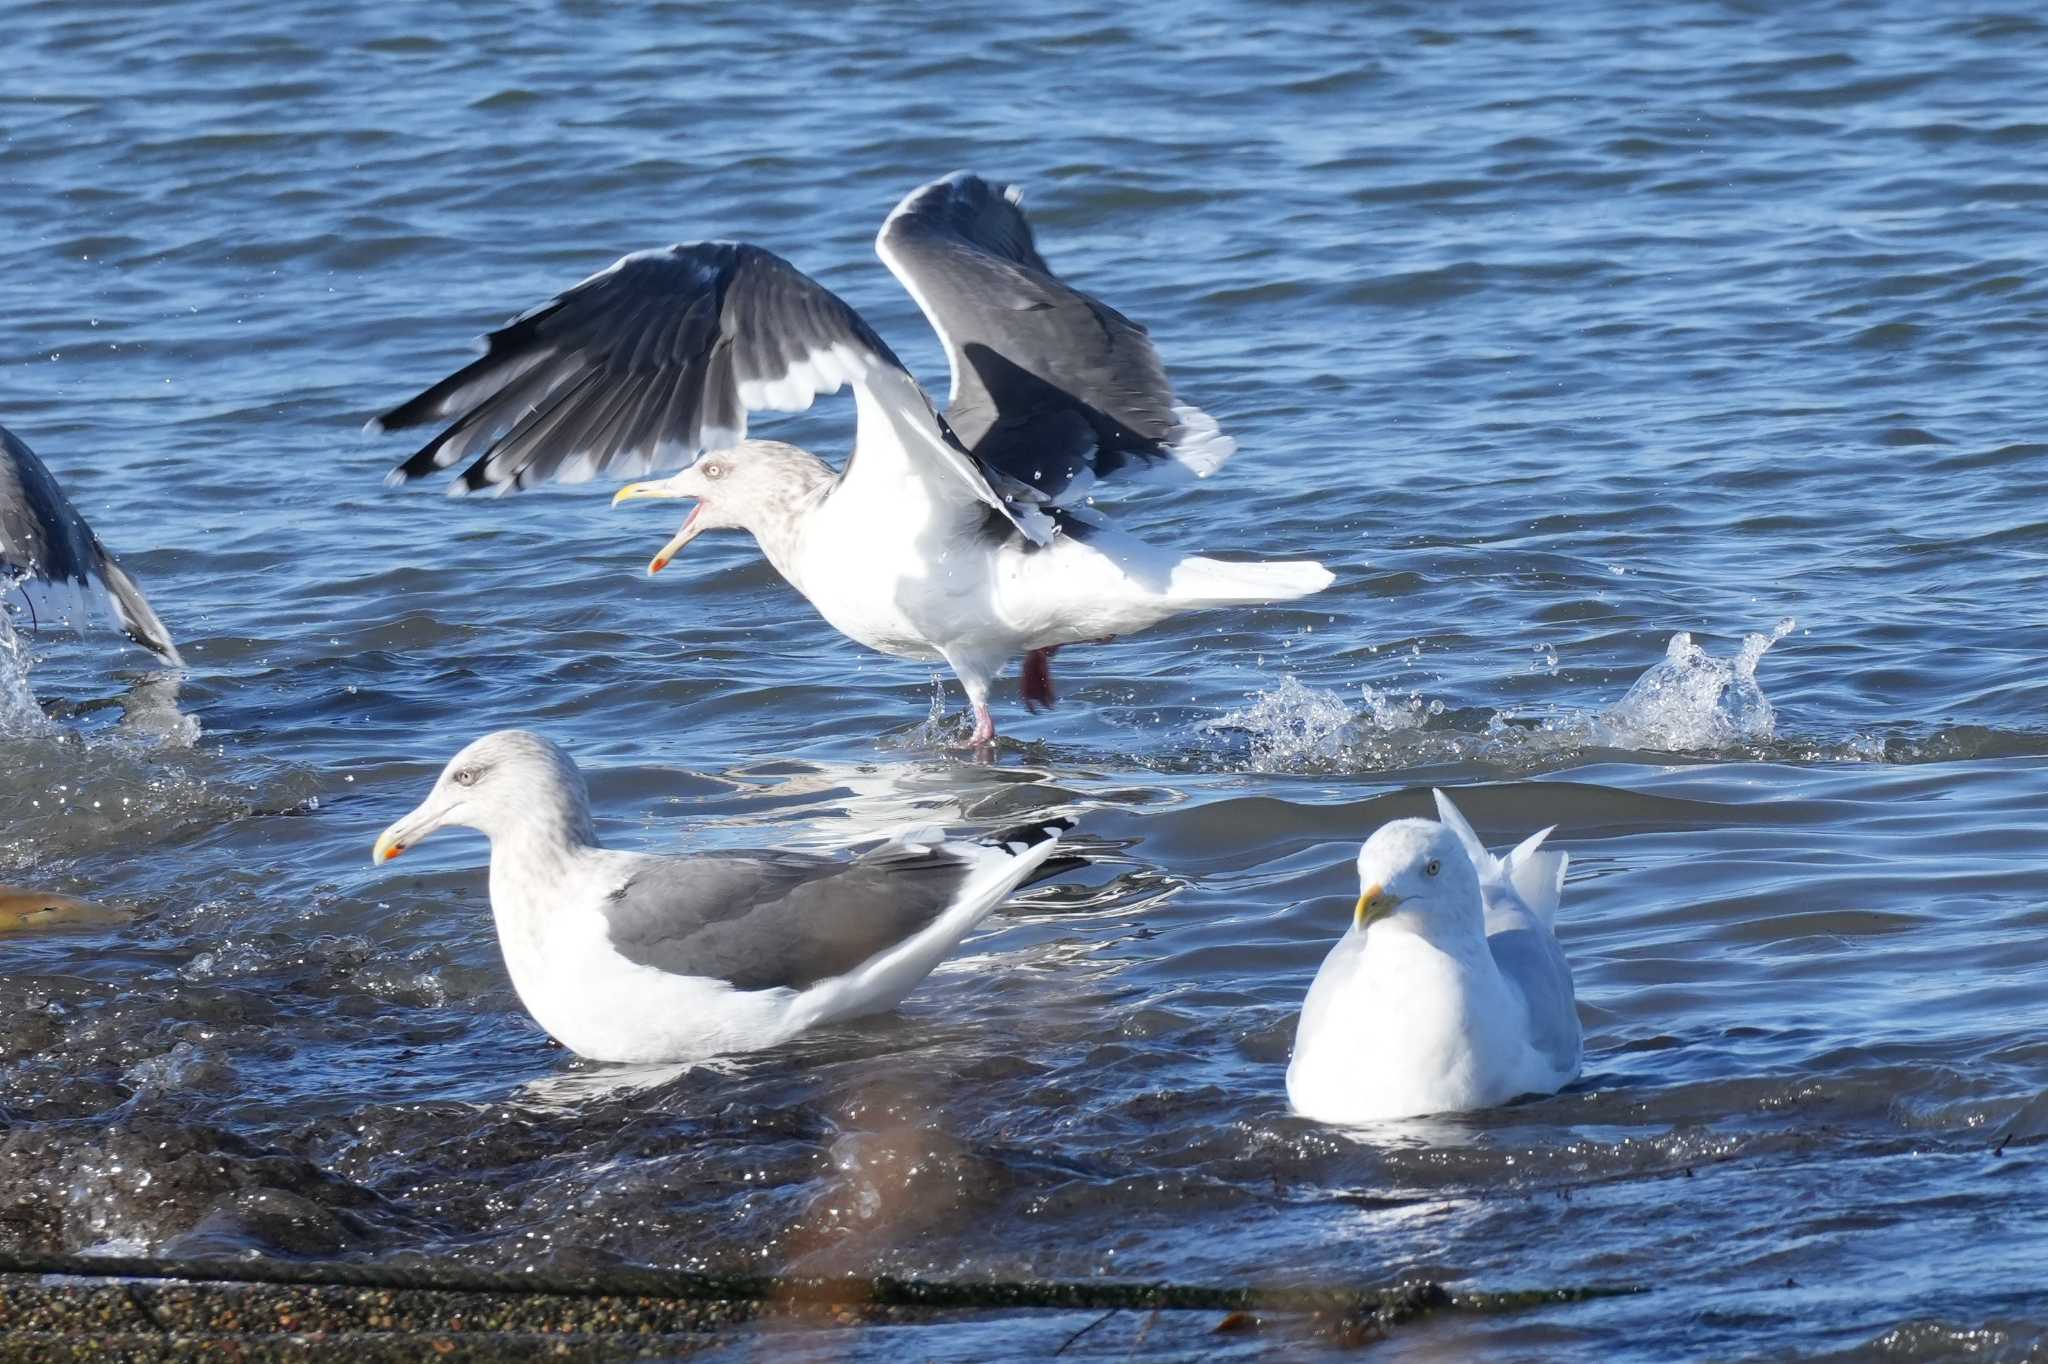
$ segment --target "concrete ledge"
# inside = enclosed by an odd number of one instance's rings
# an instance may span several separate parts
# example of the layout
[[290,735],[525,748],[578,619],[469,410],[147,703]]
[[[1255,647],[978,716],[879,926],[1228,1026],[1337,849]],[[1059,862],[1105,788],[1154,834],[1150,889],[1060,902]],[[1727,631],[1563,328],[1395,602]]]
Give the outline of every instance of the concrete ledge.
[[596,1276],[492,1275],[432,1265],[244,1261],[175,1263],[71,1257],[0,1256],[0,1364],[17,1360],[352,1360],[566,1360],[673,1357],[713,1346],[750,1329],[925,1325],[1007,1317],[1060,1315],[1080,1321],[1075,1338],[1123,1311],[1175,1319],[1152,1339],[1281,1332],[1333,1344],[1363,1344],[1431,1315],[1514,1312],[1634,1290],[1604,1288],[1454,1294],[1431,1281],[1360,1291],[1096,1282],[946,1282],[745,1276],[724,1278],[628,1269]]

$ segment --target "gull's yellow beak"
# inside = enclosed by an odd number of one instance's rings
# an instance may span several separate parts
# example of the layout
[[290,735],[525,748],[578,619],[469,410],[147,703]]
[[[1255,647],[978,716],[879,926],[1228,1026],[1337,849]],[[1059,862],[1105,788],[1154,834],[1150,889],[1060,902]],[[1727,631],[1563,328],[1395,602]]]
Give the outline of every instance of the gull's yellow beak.
[[1357,901],[1354,910],[1354,922],[1357,927],[1362,928],[1392,912],[1402,901],[1402,897],[1389,895],[1380,884],[1375,883],[1364,890]]
[[[700,499],[676,534],[657,553],[648,564],[647,572],[650,576],[663,570],[678,552],[700,532],[701,528],[698,524],[704,505]],[[647,499],[671,499],[693,497],[697,494],[674,490],[667,479],[634,483],[624,486],[615,495],[612,501],[613,508],[627,501]]]
[[686,495],[671,490],[667,480],[652,480],[625,485],[616,492],[611,504],[614,508],[627,501],[653,499],[670,499]]
[[380,865],[398,856],[442,826],[449,812],[446,808],[435,808],[431,796],[428,801],[385,829],[374,844],[372,857],[373,865]]
[[650,562],[647,570],[650,575],[657,573],[664,569],[677,553],[698,534],[697,521],[703,504],[700,502],[676,533],[657,553]]

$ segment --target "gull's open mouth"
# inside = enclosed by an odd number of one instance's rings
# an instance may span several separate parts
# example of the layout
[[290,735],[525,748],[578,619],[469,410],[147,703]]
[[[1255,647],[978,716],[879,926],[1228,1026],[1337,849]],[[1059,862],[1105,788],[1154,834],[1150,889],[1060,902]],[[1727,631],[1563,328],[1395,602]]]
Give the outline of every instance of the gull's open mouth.
[[650,575],[660,572],[685,545],[698,534],[697,525],[708,503],[700,498],[675,535],[661,548],[650,562],[647,570]]

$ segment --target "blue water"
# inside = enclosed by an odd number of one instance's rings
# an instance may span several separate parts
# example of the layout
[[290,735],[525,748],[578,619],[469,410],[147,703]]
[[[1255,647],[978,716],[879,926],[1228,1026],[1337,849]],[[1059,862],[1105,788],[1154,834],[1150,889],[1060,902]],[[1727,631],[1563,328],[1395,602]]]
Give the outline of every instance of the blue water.
[[[1909,6],[1286,6],[613,6],[109,5],[15,4],[0,95],[0,420],[34,446],[150,593],[192,667],[177,686],[107,638],[31,637],[33,705],[0,689],[0,877],[116,901],[146,915],[131,929],[0,943],[0,1247],[437,1256],[485,1266],[663,1266],[1373,1284],[1420,1272],[1476,1288],[1638,1283],[1643,1295],[1399,1332],[1383,1351],[1673,1358],[2039,1350],[2047,1186],[2048,439],[2040,416],[2048,353],[2048,25],[2026,13]],[[1030,717],[1002,682],[998,762],[957,759],[958,688],[837,637],[735,536],[705,537],[656,580],[640,571],[677,519],[579,487],[468,501],[381,482],[411,445],[359,436],[362,421],[467,359],[469,338],[632,249],[712,236],[759,241],[842,293],[942,392],[939,345],[869,247],[882,216],[912,185],[961,166],[1018,183],[1054,268],[1150,326],[1180,386],[1242,445],[1215,480],[1115,505],[1127,528],[1192,548],[1327,562],[1338,584],[1290,607],[1194,616],[1061,660],[1062,706]],[[521,1014],[496,956],[477,838],[452,833],[377,871],[368,845],[469,737],[514,722],[550,732],[589,772],[605,837],[623,847],[842,846],[910,821],[977,829],[1057,808],[1078,813],[1091,868],[1025,895],[894,1015],[711,1070],[633,1077],[568,1059]],[[1442,784],[1496,845],[1553,822],[1574,863],[1560,922],[1588,1036],[1585,1078],[1560,1097],[1410,1129],[1344,1135],[1287,1116],[1282,1081],[1295,1008],[1350,903],[1355,845],[1385,818],[1421,812]],[[1119,1319],[1067,1353],[1250,1358],[1277,1340],[1155,1336]],[[931,1337],[860,1336],[859,1350],[995,1354],[1024,1327],[967,1323]],[[839,457],[852,435],[844,397],[755,427]],[[1796,623],[1744,670],[1743,637]]]

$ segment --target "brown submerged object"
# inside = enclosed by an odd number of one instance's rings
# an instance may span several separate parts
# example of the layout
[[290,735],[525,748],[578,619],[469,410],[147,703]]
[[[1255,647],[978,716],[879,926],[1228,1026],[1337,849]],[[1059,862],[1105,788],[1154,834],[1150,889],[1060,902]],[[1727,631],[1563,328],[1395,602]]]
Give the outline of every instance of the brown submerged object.
[[0,884],[0,934],[43,931],[56,928],[130,923],[135,916],[128,912],[57,893]]

